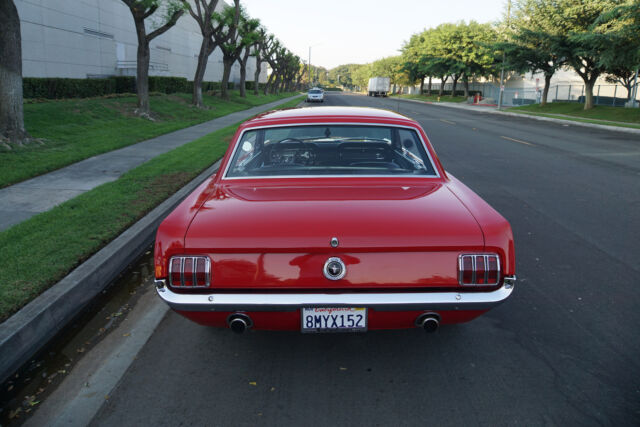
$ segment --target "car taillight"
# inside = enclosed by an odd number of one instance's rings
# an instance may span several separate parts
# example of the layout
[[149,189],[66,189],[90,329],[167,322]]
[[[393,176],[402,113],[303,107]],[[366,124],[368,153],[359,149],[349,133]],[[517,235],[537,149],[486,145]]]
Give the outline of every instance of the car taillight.
[[458,276],[460,285],[492,286],[498,284],[500,277],[500,265],[499,256],[495,254],[478,254],[468,255],[459,255],[458,264]]
[[178,256],[170,258],[169,267],[169,275],[170,285],[174,287],[191,288],[202,288],[209,287],[211,282],[211,274],[210,261],[208,257],[198,256]]

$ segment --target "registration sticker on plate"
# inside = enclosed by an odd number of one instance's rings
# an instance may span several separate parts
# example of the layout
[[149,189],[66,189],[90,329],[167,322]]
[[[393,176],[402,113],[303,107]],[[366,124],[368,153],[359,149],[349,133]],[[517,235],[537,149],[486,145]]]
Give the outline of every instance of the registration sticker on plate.
[[301,311],[301,332],[358,332],[367,330],[367,308],[339,307],[337,308],[303,308]]

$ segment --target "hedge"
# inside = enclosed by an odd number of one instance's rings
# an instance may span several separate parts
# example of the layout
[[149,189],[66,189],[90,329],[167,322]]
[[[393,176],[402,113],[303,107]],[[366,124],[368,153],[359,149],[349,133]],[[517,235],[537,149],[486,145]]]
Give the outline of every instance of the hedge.
[[114,79],[82,79],[60,78],[23,78],[23,96],[26,98],[46,98],[50,99],[69,98],[77,98],[99,96],[116,93],[116,84]]
[[[136,92],[136,81],[134,76],[114,76],[109,78],[91,79],[53,78],[23,78],[23,95],[25,99],[36,98],[56,99],[69,98],[81,98],[101,96],[112,94]],[[179,92],[191,94],[194,82],[180,77],[149,76],[149,91],[169,94]],[[220,89],[220,82],[203,82],[203,91],[216,91]],[[234,82],[229,82],[228,89],[234,89]],[[249,84],[254,82],[247,82],[247,89],[249,89]]]
[[[246,90],[253,90],[254,88],[254,81],[246,81],[245,84]],[[266,83],[259,83],[258,86],[259,90],[264,90]]]

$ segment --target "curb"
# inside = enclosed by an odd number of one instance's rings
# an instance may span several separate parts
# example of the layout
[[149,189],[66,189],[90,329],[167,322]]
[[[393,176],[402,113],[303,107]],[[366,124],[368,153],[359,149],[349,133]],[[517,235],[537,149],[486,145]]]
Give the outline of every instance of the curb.
[[403,101],[440,106],[441,107],[452,108],[462,110],[515,117],[526,118],[543,121],[579,126],[604,130],[621,132],[635,134],[640,134],[640,129],[588,123],[577,121],[553,118],[542,116],[537,116],[528,114],[507,112],[495,110],[483,110],[466,107],[458,106],[454,104],[436,103],[410,99],[399,99]]
[[145,251],[154,239],[156,230],[162,220],[190,193],[217,170],[221,159],[212,165],[145,216],[57,283],[36,298],[0,325],[0,383],[2,383],[62,330],[88,303],[114,280],[128,265]]

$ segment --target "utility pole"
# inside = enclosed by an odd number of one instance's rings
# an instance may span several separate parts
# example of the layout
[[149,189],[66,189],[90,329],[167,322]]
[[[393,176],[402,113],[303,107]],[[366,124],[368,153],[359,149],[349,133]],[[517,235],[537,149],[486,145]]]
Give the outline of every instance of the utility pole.
[[309,88],[311,88],[311,46],[309,46],[308,63],[308,72],[309,84]]
[[[504,90],[504,65],[506,58],[506,52],[503,51],[502,66],[500,80],[500,85],[498,105],[498,106],[499,111],[502,107],[503,96]],[[508,0],[507,26],[507,30],[509,27],[511,2],[511,1],[512,0]]]

